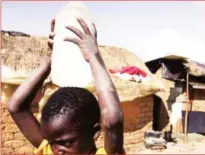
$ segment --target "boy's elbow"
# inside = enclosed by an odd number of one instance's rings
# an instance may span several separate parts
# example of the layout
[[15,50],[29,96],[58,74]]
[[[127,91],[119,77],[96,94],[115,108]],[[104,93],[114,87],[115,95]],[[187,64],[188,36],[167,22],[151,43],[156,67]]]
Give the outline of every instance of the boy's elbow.
[[116,126],[124,124],[123,123],[123,118],[124,120],[123,115],[123,114],[122,110],[113,110],[115,111],[110,111],[104,114],[104,119],[103,123],[106,128],[111,128]]
[[103,123],[106,128],[115,127],[117,125],[123,125],[123,113],[118,96],[116,92],[110,89],[105,89],[102,93],[98,95],[99,97],[99,101],[101,104],[103,106],[101,110],[101,114],[103,119]]
[[6,106],[9,113],[17,113],[19,110],[20,109],[16,106],[17,100],[13,99],[10,99],[7,104],[7,106]]

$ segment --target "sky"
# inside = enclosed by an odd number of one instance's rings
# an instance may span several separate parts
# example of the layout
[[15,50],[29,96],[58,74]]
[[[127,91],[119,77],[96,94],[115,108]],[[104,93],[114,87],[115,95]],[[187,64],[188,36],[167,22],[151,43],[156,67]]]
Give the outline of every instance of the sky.
[[[85,2],[85,3],[93,15],[98,33],[98,43],[101,45],[111,45],[129,49],[144,61],[148,61],[168,54],[175,54],[185,56],[199,62],[205,63],[205,2],[196,1],[188,2],[149,2],[151,1],[143,2],[89,2]],[[2,4],[2,30],[14,30],[23,32],[38,36],[48,36],[50,29],[50,21],[58,12],[61,8],[67,4],[67,1],[33,2],[4,2]]]

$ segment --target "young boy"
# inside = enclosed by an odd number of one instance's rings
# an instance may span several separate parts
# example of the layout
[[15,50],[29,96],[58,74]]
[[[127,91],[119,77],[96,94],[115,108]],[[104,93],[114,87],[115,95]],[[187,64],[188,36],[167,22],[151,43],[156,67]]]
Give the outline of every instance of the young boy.
[[[85,60],[90,64],[96,88],[98,98],[98,102],[93,94],[82,88],[67,87],[61,88],[54,93],[47,102],[42,111],[41,124],[36,120],[29,108],[36,95],[42,86],[44,81],[50,73],[51,59],[43,65],[29,78],[23,83],[19,87],[15,92],[8,103],[7,108],[18,127],[27,139],[37,148],[35,152],[37,154],[121,154],[125,153],[123,147],[123,115],[118,95],[109,75],[107,71],[103,60],[98,49],[96,28],[93,23],[93,34],[89,29],[86,24],[82,19],[77,19],[82,28],[84,33],[74,27],[66,27],[71,31],[76,34],[79,38],[65,38],[64,41],[68,41],[78,45]],[[98,138],[100,131],[100,124],[101,116],[105,132],[105,137],[104,148],[97,149],[95,143],[96,138]],[[51,28],[52,33],[49,41],[49,45],[52,49],[53,42],[52,39],[55,21],[53,19]]]

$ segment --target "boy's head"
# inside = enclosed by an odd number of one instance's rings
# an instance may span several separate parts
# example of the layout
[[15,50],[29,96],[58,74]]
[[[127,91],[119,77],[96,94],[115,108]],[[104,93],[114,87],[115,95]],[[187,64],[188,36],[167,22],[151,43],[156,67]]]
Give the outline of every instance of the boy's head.
[[100,131],[100,110],[98,102],[93,94],[85,89],[81,88],[69,87],[64,87],[66,88],[61,88],[54,93],[49,99],[42,111],[41,125],[41,129],[45,139],[49,141],[52,150],[54,154],[61,154],[82,153],[90,153],[94,146],[94,139]]

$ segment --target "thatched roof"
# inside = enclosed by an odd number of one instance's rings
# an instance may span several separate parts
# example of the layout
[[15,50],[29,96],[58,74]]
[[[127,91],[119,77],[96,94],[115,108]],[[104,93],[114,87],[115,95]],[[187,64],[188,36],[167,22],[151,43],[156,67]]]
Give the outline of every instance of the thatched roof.
[[205,77],[205,64],[203,64],[187,59],[186,58],[186,62],[184,64],[188,69],[189,73],[190,73],[195,76],[201,77],[201,76]]
[[[2,55],[2,66],[6,69],[2,70],[2,82],[7,83],[15,83],[15,79],[19,84],[29,76],[34,69],[38,67],[41,63],[43,61],[50,55],[47,46],[47,37],[35,37],[31,36],[31,37],[8,36],[2,35],[3,45],[2,50],[3,48]],[[122,49],[117,47],[99,46],[100,51],[105,62],[107,69],[120,69],[125,66],[134,65],[140,68],[145,71],[148,75],[148,81],[140,83],[123,80],[113,75],[111,75],[113,81],[116,87],[121,100],[131,100],[137,97],[141,97],[156,93],[156,92],[160,91],[162,87],[158,80],[153,76],[145,65],[137,56],[130,52],[125,49]],[[9,72],[4,72],[8,67],[13,73],[13,75],[7,73]]]
[[14,31],[6,31],[2,30],[1,32],[7,36],[15,36],[13,37],[17,36],[28,37],[30,37],[30,35],[25,33]]
[[125,49],[120,48],[116,47],[102,46],[100,46],[100,50],[103,58],[105,62],[107,68],[112,69],[120,69],[125,66],[136,66],[140,68],[146,72],[147,73],[150,80],[144,83],[140,83],[128,81],[126,80],[122,80],[115,76],[111,75],[113,81],[118,91],[119,96],[124,96],[122,100],[130,100],[130,98],[135,99],[133,98],[146,96],[152,94],[153,94],[159,90],[162,89],[162,83],[159,82],[156,78],[156,77],[151,74],[149,70],[141,60],[134,54]]
[[[42,62],[50,55],[50,52],[47,47],[46,38],[39,40],[38,38],[19,35],[17,36],[11,35],[11,36],[6,33],[8,32],[2,32],[2,48],[1,52],[2,78],[2,82],[15,83],[19,84],[20,83],[21,83],[32,73],[35,68],[39,67]],[[18,33],[11,33],[14,34],[20,34]]]
[[154,64],[153,62],[164,60],[177,60],[182,61],[187,70],[188,73],[189,71],[189,74],[194,76],[201,77],[205,77],[205,64],[202,64],[198,62],[191,60],[189,58],[182,56],[176,55],[172,54],[174,55],[167,55],[163,57],[157,58],[153,60],[146,62],[147,66],[148,65],[152,63]]

